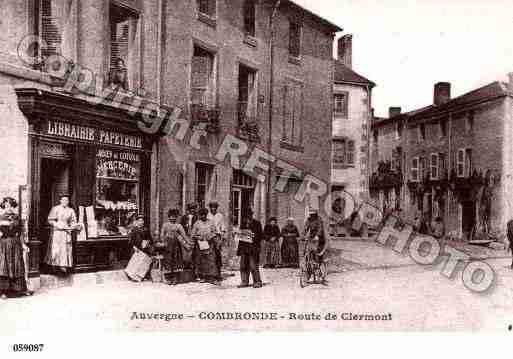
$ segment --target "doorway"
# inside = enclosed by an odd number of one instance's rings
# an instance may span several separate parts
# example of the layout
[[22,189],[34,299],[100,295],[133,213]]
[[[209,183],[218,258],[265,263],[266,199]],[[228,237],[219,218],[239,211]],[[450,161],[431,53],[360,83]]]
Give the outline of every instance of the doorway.
[[45,259],[51,232],[51,228],[48,222],[48,216],[52,207],[59,203],[59,196],[66,194],[70,195],[71,185],[71,161],[64,159],[42,158],[41,161],[40,182],[39,221],[39,230],[41,243],[41,249],[40,262],[42,270],[46,272],[46,267],[44,263]]
[[474,230],[476,222],[476,206],[475,202],[471,201],[462,202],[462,230],[463,238],[468,241],[472,239],[473,230]]

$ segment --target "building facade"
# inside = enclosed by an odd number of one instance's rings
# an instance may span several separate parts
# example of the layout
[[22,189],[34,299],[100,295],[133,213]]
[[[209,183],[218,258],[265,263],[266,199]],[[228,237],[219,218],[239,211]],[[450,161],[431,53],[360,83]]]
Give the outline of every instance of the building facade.
[[[372,121],[372,90],[375,84],[357,73],[352,68],[352,35],[344,35],[338,41],[338,58],[335,62],[334,78],[333,111],[332,154],[331,188],[332,192],[344,191],[352,196],[357,203],[369,198],[367,181],[369,176],[368,170],[369,152],[369,126]],[[351,213],[344,213],[345,217]]]
[[[330,162],[324,160],[331,147],[324,139],[331,137],[332,45],[335,33],[341,29],[290,1],[246,1],[210,0],[206,1],[76,0],[28,0],[7,3],[1,10],[4,21],[0,26],[0,82],[2,89],[2,146],[14,150],[2,164],[0,194],[18,199],[31,249],[30,276],[37,278],[41,271],[49,234],[47,213],[61,194],[70,193],[72,205],[85,228],[75,242],[75,269],[84,271],[113,268],[126,263],[127,224],[129,214],[139,212],[150,218],[152,232],[156,235],[169,208],[184,208],[189,201],[204,204],[218,200],[231,225],[238,225],[244,208],[251,207],[261,221],[269,215],[277,215],[282,219],[293,214],[301,226],[305,217],[306,200],[296,201],[294,197],[305,176],[310,175],[329,183]],[[266,179],[258,182],[256,172],[235,163],[229,155],[222,158],[216,155],[227,138],[249,147],[239,163],[244,164],[255,148],[279,158],[264,174]],[[155,115],[169,110],[174,113],[154,128]],[[284,189],[276,190],[276,181],[287,184]],[[173,117],[177,108],[182,112],[178,119]]]
[[[495,82],[455,98],[451,98],[451,87],[449,83],[435,84],[433,105],[388,119],[374,122],[373,126],[379,147],[374,150],[380,153],[381,145],[387,146],[389,151],[375,167],[371,181],[374,185],[373,198],[387,208],[396,206],[403,210],[402,216],[411,220],[423,214],[428,222],[438,217],[443,220],[446,234],[463,239],[475,239],[481,232],[504,233],[506,223],[512,215],[508,192],[511,186],[511,148],[508,139],[511,134],[511,96],[513,92],[513,77],[507,82]],[[402,150],[401,163],[394,156],[399,146]],[[386,137],[386,133],[392,133],[395,143]],[[397,198],[396,202],[392,201],[392,194]]]

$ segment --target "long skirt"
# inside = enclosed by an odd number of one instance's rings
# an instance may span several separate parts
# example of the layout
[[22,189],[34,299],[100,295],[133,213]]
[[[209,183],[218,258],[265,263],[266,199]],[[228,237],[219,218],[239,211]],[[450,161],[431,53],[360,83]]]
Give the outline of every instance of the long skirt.
[[210,248],[205,250],[200,250],[198,246],[196,249],[197,253],[196,257],[196,274],[201,278],[205,279],[218,278],[219,274],[218,261],[216,255],[216,250],[214,246],[215,245],[214,241],[209,241]]
[[22,244],[19,238],[14,237],[0,238],[0,294],[13,293],[21,293],[26,291],[27,287],[25,277],[25,267]]
[[47,254],[45,262],[50,266],[59,267],[66,267],[71,268],[73,265],[72,250],[71,235],[65,231],[55,230],[50,240]]
[[183,271],[184,267],[184,262],[183,257],[182,248],[181,244],[177,238],[167,238],[168,245],[164,254],[163,266],[164,271],[168,273],[173,273]]
[[279,241],[277,240],[273,241],[267,240],[264,245],[264,252],[265,264],[267,265],[271,265],[276,266],[280,264],[280,250]]
[[299,263],[299,256],[298,243],[296,238],[284,238],[282,245],[281,251],[282,255],[282,261],[284,266],[291,266],[296,267]]

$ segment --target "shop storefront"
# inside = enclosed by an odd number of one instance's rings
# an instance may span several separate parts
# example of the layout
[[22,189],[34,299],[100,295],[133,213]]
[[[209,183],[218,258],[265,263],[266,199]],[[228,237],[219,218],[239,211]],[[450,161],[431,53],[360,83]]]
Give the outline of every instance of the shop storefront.
[[71,96],[31,89],[16,90],[20,108],[29,122],[29,181],[27,197],[29,204],[27,230],[30,242],[30,271],[32,277],[47,270],[44,260],[50,236],[50,228],[47,219],[50,209],[59,202],[59,195],[68,194],[73,208],[83,228],[73,239],[74,272],[106,270],[122,268],[129,259],[128,234],[131,215],[142,212],[149,221],[150,207],[151,151],[157,136],[145,134],[137,127],[138,115],[131,115],[125,111],[111,106],[91,104]]

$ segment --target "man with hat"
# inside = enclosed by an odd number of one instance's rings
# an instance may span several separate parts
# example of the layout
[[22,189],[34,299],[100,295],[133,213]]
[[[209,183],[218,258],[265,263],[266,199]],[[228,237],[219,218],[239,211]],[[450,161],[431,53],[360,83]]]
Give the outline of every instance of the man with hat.
[[[305,223],[304,236],[305,240],[309,242],[306,243],[311,245],[307,247],[307,251],[304,255],[308,255],[312,252],[316,261],[320,264],[324,262],[324,257],[326,250],[327,252],[328,245],[325,234],[323,222],[319,215],[317,210],[311,208],[309,212],[309,217]],[[322,275],[322,284],[327,285],[326,276],[327,273],[323,272]]]
[[221,278],[222,258],[222,244],[224,243],[226,232],[226,228],[223,214],[218,211],[219,206],[218,202],[213,201],[209,203],[209,212],[206,218],[213,223],[215,227],[217,236],[218,236],[217,244],[214,249],[215,251],[217,267],[219,271],[219,278]]
[[249,287],[249,278],[251,273],[253,279],[253,288],[262,288],[262,282],[259,270],[259,264],[260,250],[262,235],[262,226],[260,222],[253,218],[253,211],[249,208],[244,211],[241,227],[240,226],[241,236],[238,245],[237,254],[240,258],[240,262],[241,284],[237,287],[241,288],[245,288]]

